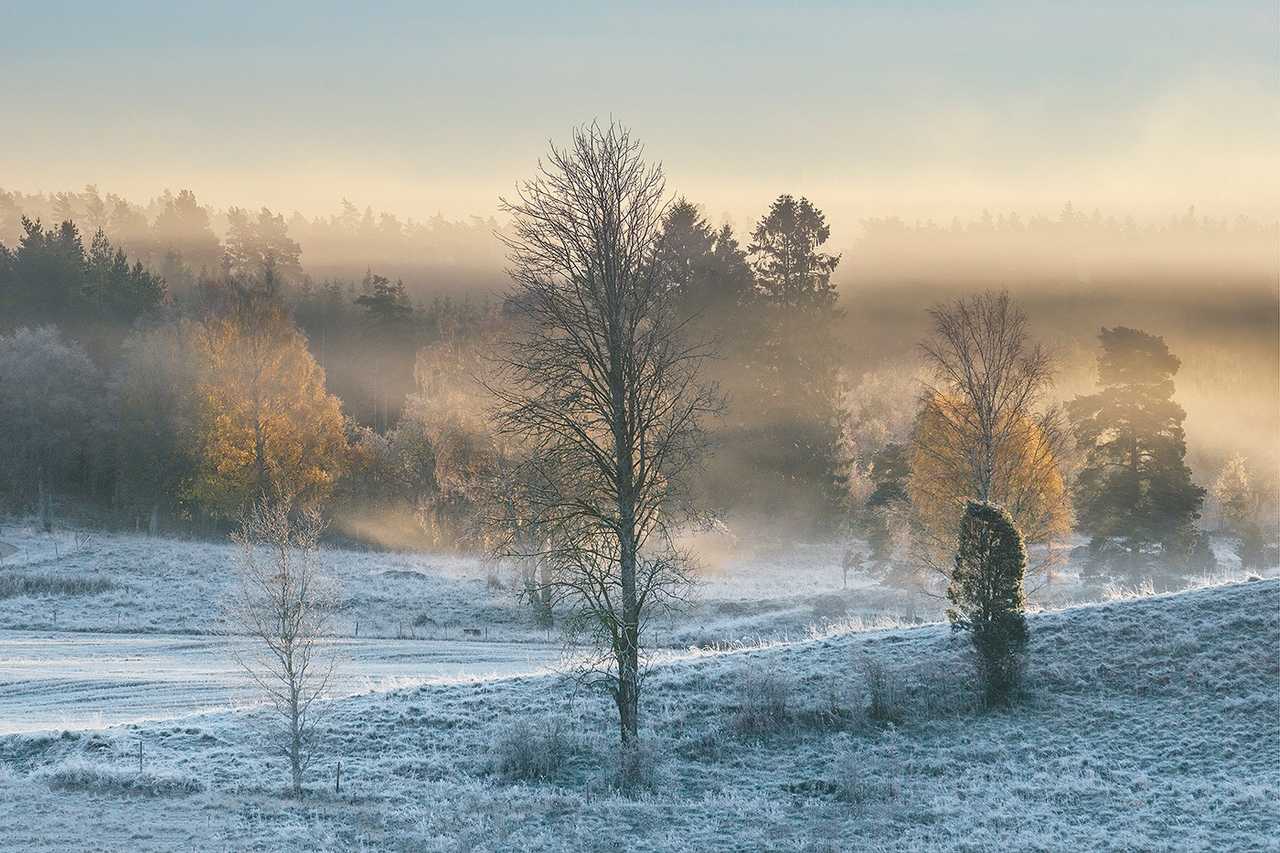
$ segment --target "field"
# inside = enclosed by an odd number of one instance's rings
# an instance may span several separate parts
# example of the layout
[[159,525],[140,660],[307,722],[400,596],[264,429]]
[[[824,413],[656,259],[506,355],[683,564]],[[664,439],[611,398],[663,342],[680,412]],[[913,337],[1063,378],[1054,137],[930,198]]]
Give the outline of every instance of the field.
[[[1034,613],[1026,693],[1012,711],[982,710],[975,696],[966,643],[936,620],[935,603],[907,600],[859,576],[845,589],[829,548],[756,555],[707,579],[697,608],[665,632],[706,638],[703,648],[667,641],[647,676],[640,791],[628,796],[618,792],[613,711],[606,699],[545,668],[555,647],[488,567],[456,558],[331,552],[362,625],[342,698],[333,701],[303,803],[283,799],[284,767],[265,742],[262,711],[214,690],[202,714],[180,706],[153,682],[170,680],[154,655],[113,645],[149,642],[171,657],[175,682],[188,667],[207,687],[225,667],[215,634],[224,546],[118,537],[51,545],[49,538],[11,529],[4,535],[18,550],[0,563],[0,575],[62,579],[65,592],[0,599],[0,667],[39,657],[42,679],[102,643],[116,659],[141,658],[151,679],[112,682],[148,721],[64,731],[11,723],[24,707],[43,714],[37,697],[0,702],[0,774],[0,848],[19,850],[610,850],[625,842],[643,850],[1072,849],[1275,849],[1280,823],[1280,579],[1221,583],[1170,595],[1133,597]],[[419,613],[435,614],[413,637],[395,637]],[[460,641],[455,634],[466,626],[492,631],[488,639]],[[57,625],[37,622],[56,606]]]

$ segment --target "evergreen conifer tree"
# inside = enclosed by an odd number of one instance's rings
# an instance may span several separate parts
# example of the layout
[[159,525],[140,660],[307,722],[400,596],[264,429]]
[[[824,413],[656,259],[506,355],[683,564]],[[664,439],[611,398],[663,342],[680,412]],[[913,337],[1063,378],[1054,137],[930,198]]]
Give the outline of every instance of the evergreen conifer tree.
[[953,573],[946,593],[951,605],[946,614],[955,628],[969,631],[976,653],[988,704],[1006,704],[1018,685],[1028,633],[1024,615],[1025,603],[1023,581],[1027,565],[1027,556],[1023,538],[1009,513],[991,502],[969,500],[961,521]]
[[1204,556],[1204,541],[1194,528],[1206,491],[1194,483],[1185,460],[1184,410],[1173,399],[1173,377],[1181,365],[1161,338],[1130,327],[1102,328],[1098,370],[1099,392],[1076,398],[1069,406],[1076,438],[1084,454],[1084,466],[1076,479],[1074,501],[1079,529],[1093,538],[1090,544],[1095,570],[1111,565],[1133,580],[1148,573],[1154,559],[1162,558],[1168,567],[1186,567]]

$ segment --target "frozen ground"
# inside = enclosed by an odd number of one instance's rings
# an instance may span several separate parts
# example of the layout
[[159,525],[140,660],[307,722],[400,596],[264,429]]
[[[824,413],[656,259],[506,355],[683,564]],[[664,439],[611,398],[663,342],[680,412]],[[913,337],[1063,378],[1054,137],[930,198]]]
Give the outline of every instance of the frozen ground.
[[[0,560],[0,584],[6,576],[44,579],[50,589],[0,599],[0,629],[206,634],[218,631],[220,607],[231,589],[234,548],[229,544],[112,534],[78,537],[68,533],[43,534],[26,527],[9,526],[0,531],[0,539],[14,545],[16,552]],[[491,569],[479,560],[451,556],[327,550],[324,561],[340,581],[346,606],[336,628],[342,636],[459,639],[466,628],[488,629],[489,639],[546,639],[545,632],[532,623],[509,591],[490,586]],[[103,589],[76,593],[77,582],[102,583]],[[56,584],[65,583],[72,594],[65,594]]]
[[[326,724],[323,756],[311,770],[311,794],[301,805],[279,798],[284,769],[263,743],[253,710],[79,733],[0,736],[0,848],[30,850],[616,850],[951,850],[1222,850],[1277,849],[1280,814],[1280,580],[1263,580],[1034,614],[1025,696],[1012,711],[981,711],[974,702],[965,644],[941,624],[847,633],[733,651],[684,653],[659,664],[648,678],[644,717],[646,790],[631,798],[616,793],[611,707],[553,675],[435,684],[338,700]],[[546,779],[519,781],[501,772],[514,724],[529,726],[519,739],[550,760]],[[330,787],[340,759],[345,783],[340,795]],[[886,708],[874,718],[867,710],[873,693]],[[136,771],[137,743],[144,743],[145,769]]]
[[[48,535],[11,523],[0,529],[0,541],[10,543],[16,551],[0,559],[0,630],[17,630],[181,634],[209,634],[219,629],[220,603],[228,593],[234,554],[231,545],[114,534],[76,535],[65,532]],[[821,630],[915,624],[942,618],[943,601],[880,585],[865,575],[851,572],[846,589],[837,546],[788,543],[785,547],[743,549],[706,565],[693,606],[679,616],[656,626],[650,643],[674,648],[796,638]],[[329,550],[325,560],[339,579],[347,603],[336,625],[338,635],[365,638],[463,639],[468,628],[490,641],[546,641],[556,639],[517,601],[511,572],[474,558],[446,555]],[[1031,594],[1031,605],[1054,607],[1104,598],[1106,590],[1084,584],[1069,570]],[[1229,548],[1221,543],[1219,582],[1240,576]]]
[[[246,674],[231,654],[233,646],[247,647],[247,640],[217,637],[0,631],[0,734],[25,731],[91,729],[128,722],[170,720],[205,711],[252,705],[259,698]],[[335,641],[340,665],[336,668],[329,692],[335,697],[466,678],[479,679],[537,671],[559,661],[559,649],[553,646],[486,642],[345,639]]]

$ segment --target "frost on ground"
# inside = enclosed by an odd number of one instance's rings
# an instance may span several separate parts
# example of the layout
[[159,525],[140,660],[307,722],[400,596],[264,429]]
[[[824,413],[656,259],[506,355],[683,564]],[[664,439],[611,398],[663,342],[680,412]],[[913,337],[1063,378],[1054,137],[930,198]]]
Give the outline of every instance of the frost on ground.
[[[231,591],[234,545],[101,533],[88,538],[63,534],[47,535],[23,528],[7,528],[3,536],[17,551],[0,561],[0,629],[99,631],[138,633],[212,633],[220,629],[221,607]],[[324,557],[344,589],[345,606],[335,628],[344,636],[461,639],[466,628],[488,629],[491,636],[511,639],[544,638],[546,632],[531,623],[509,592],[490,582],[491,567],[473,558],[434,555],[328,550]]]
[[[0,560],[0,630],[59,631],[164,634],[209,634],[220,629],[220,606],[230,592],[232,545],[115,534],[42,534],[29,527],[6,526],[1,537],[17,550]],[[785,547],[741,549],[721,560],[704,562],[693,606],[655,627],[647,643],[672,648],[798,638],[818,630],[878,627],[941,620],[945,601],[882,585],[861,572],[841,573],[841,546],[789,544]],[[513,572],[474,557],[330,549],[323,556],[340,583],[346,601],[334,629],[345,638],[480,639],[507,642],[543,642],[557,640],[518,600]],[[1101,583],[1085,584],[1069,566],[1050,583],[1030,583],[1031,607],[1058,607],[1113,595]],[[1221,575],[1206,582],[1242,577],[1229,546],[1219,545]]]
[[[1013,711],[984,711],[976,706],[965,643],[941,625],[841,634],[724,652],[690,652],[659,664],[646,681],[644,790],[631,798],[617,793],[610,704],[551,675],[417,688],[340,700],[326,727],[324,756],[312,771],[310,796],[300,805],[280,798],[285,769],[258,741],[251,711],[78,734],[14,735],[0,739],[0,846],[6,849],[511,850],[609,850],[626,841],[650,850],[1039,849],[1275,849],[1280,825],[1280,580],[1263,580],[1034,614],[1026,694]],[[134,786],[123,781],[137,770],[139,742],[143,747],[143,775]],[[332,792],[337,760],[342,760],[342,793]]]

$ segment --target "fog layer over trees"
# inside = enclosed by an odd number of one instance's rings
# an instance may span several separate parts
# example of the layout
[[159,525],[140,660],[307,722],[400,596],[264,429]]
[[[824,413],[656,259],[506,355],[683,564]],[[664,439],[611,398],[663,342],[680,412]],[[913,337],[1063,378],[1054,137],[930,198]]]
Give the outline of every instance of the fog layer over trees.
[[[714,443],[693,489],[731,534],[824,539],[864,533],[879,564],[918,567],[926,539],[954,528],[976,464],[987,467],[1033,553],[1078,531],[1101,553],[1204,564],[1203,529],[1247,537],[1250,554],[1266,553],[1274,507],[1280,411],[1273,224],[1188,211],[1165,222],[1141,224],[1066,205],[1055,217],[1000,213],[944,224],[876,218],[857,223],[857,241],[837,248],[819,201],[782,192],[747,229],[712,220],[696,199],[666,198],[655,263],[685,335],[711,342],[719,355],[704,367],[728,403],[708,428]],[[187,189],[140,204],[88,187],[44,196],[0,191],[0,383],[11,452],[2,471],[5,505],[47,520],[66,512],[129,528],[220,532],[266,484],[285,485],[302,503],[326,506],[335,534],[387,546],[483,548],[474,526],[503,453],[478,384],[497,342],[511,335],[515,306],[506,293],[502,242],[513,226],[491,221],[416,223],[342,201],[329,217],[206,207]],[[1003,300],[1023,339],[1047,359],[1029,411],[986,415],[954,380],[938,384],[939,351],[918,348],[941,319],[973,298]],[[1141,405],[1156,421],[1125,426],[1143,461],[1123,487],[1099,472],[1127,452],[1111,437],[1125,408]],[[969,460],[957,436],[971,426],[1002,434],[994,461]],[[1155,488],[1169,491],[1159,521],[1140,507]],[[1100,503],[1126,490],[1141,492],[1121,515]],[[1145,360],[1153,375],[1136,380],[1125,359]]]

